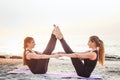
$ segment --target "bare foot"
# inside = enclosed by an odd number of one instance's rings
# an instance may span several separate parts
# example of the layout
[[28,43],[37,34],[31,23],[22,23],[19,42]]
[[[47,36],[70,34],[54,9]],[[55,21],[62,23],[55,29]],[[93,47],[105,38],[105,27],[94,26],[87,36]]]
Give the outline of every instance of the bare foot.
[[60,40],[64,37],[63,36],[58,26],[56,28],[56,38]]
[[54,24],[53,25],[54,27],[58,27]]
[[57,27],[54,23],[53,27],[54,25],[54,29],[52,33],[53,34],[56,36],[57,32],[56,29],[57,31]]

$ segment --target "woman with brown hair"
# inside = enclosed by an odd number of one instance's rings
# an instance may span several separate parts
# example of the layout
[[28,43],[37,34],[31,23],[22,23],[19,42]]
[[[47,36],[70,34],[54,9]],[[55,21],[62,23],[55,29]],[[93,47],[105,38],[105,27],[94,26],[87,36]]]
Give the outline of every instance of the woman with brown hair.
[[[59,28],[60,27],[57,27],[57,31],[56,38],[59,39],[62,45],[62,48],[63,46],[65,52],[59,52],[59,54],[61,57],[64,56],[71,57],[71,60],[74,67],[78,75],[84,77],[90,77],[91,74],[95,67],[97,63],[97,61],[102,65],[104,65],[104,45],[103,41],[98,37],[96,36],[92,36],[89,38],[88,45],[90,49],[91,47],[91,50],[84,52],[73,52],[73,51],[70,47],[66,42],[64,39],[62,34]],[[84,63],[82,61],[83,59]]]
[[35,46],[35,42],[33,38],[31,37],[26,37],[24,40],[24,46],[23,61],[23,65],[27,65],[31,71],[32,73],[37,74],[42,74],[46,73],[48,68],[49,58],[58,58],[58,55],[51,55],[53,50],[54,50],[56,44],[56,40],[57,40],[55,36],[55,28],[52,34],[48,44],[46,48],[43,52],[44,53],[42,53],[32,50]]

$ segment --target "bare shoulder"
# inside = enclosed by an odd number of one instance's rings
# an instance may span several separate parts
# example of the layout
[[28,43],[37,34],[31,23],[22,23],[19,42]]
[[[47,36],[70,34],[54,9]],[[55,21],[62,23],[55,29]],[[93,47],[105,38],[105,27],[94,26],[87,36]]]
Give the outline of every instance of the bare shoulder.
[[26,59],[28,59],[29,60],[33,58],[31,57],[33,57],[38,54],[36,54],[36,53],[28,51],[26,51]]
[[91,57],[90,58],[91,60],[95,60],[97,58],[97,54],[94,52],[90,52]]

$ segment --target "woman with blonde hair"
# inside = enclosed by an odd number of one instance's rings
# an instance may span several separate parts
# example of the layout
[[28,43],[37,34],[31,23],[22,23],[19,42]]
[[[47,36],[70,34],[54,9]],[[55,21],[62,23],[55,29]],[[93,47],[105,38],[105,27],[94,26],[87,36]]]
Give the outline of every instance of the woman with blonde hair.
[[[64,39],[62,34],[59,28],[60,27],[57,27],[57,31],[56,38],[59,39],[62,45],[62,48],[63,46],[65,52],[59,52],[59,54],[61,57],[64,56],[70,57],[73,65],[78,75],[84,77],[90,77],[91,74],[95,67],[97,63],[97,61],[102,65],[104,65],[104,44],[102,40],[97,36],[92,36],[89,38],[88,45],[90,49],[91,47],[91,50],[83,52],[73,52],[73,51]],[[82,61],[83,59],[84,63]]]

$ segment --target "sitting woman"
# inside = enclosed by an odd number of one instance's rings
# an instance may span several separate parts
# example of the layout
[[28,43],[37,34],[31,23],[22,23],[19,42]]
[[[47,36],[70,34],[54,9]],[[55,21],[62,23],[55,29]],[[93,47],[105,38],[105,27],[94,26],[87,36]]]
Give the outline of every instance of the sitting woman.
[[35,41],[34,40],[32,37],[26,37],[24,40],[24,48],[23,61],[23,65],[27,65],[31,71],[32,73],[37,74],[42,74],[46,73],[48,68],[49,58],[58,58],[58,55],[51,55],[51,54],[54,49],[56,44],[56,40],[57,40],[54,33],[55,33],[55,29],[52,34],[48,44],[46,48],[43,53],[42,53],[32,50],[33,49],[35,45]]
[[[97,63],[98,60],[101,65],[105,64],[104,63],[104,46],[103,41],[98,38],[100,37],[95,36],[91,36],[89,39],[88,45],[91,50],[84,52],[73,52],[73,51],[70,47],[66,42],[64,39],[62,34],[59,28],[57,26],[57,30],[56,39],[57,37],[60,41],[65,51],[65,53],[63,52],[59,52],[60,57],[61,56],[64,56],[71,57],[71,60],[74,67],[78,75],[84,77],[90,77],[91,74],[95,67]],[[84,63],[82,61],[83,59]]]

